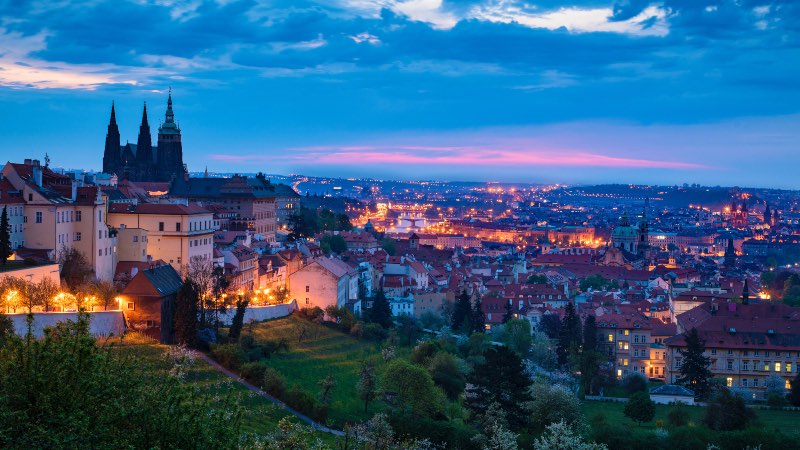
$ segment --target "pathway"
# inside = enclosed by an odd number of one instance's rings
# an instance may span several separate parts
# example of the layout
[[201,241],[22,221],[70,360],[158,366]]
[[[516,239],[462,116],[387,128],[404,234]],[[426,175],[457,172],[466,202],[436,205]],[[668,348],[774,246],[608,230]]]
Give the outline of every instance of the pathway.
[[345,436],[344,431],[332,429],[315,421],[309,417],[295,410],[276,398],[268,394],[256,386],[243,379],[218,363],[209,356],[203,353],[198,352],[201,357],[209,364],[217,370],[235,381],[237,381],[251,391],[263,397],[302,420],[316,430],[332,434],[338,436]]

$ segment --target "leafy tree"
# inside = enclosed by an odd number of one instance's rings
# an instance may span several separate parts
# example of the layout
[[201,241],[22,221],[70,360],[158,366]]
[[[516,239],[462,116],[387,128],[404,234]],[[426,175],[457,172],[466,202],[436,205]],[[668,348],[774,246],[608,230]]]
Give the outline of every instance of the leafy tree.
[[238,340],[240,336],[243,326],[244,316],[249,303],[249,299],[243,297],[238,299],[236,303],[236,310],[234,314],[228,336],[234,340]]
[[790,383],[791,387],[790,392],[788,396],[788,401],[793,405],[791,406],[800,407],[800,372]]
[[[46,276],[37,282],[29,282],[29,290],[27,296],[29,313],[34,306],[41,306],[47,311],[53,310],[54,304],[53,306],[54,300],[59,293],[59,289],[55,282]],[[58,296],[62,298],[66,297],[66,293],[64,296]],[[72,306],[70,305],[61,305],[64,306]]]
[[594,274],[587,277],[581,280],[579,284],[580,291],[588,291],[589,289],[596,290],[604,290],[608,288],[613,283],[609,280],[598,274]]
[[339,254],[345,252],[347,249],[347,245],[345,239],[341,235],[337,235],[327,234],[320,239],[320,247],[325,254],[330,254],[331,252]]
[[542,431],[549,425],[563,421],[569,425],[574,426],[581,424],[583,420],[582,409],[580,401],[577,396],[561,385],[552,385],[539,382],[534,384],[531,388],[531,395],[533,400],[525,405],[526,410],[530,413],[530,421],[534,430]]
[[153,366],[122,349],[111,351],[97,347],[95,338],[89,333],[89,316],[83,313],[76,322],[63,322],[50,329],[42,339],[21,339],[13,336],[0,347],[0,448],[236,448],[239,444],[241,411],[230,396],[214,400],[169,373],[171,367]]
[[402,410],[407,408],[412,414],[424,417],[438,417],[444,413],[444,396],[441,390],[436,387],[429,373],[424,369],[400,358],[395,358],[388,363],[383,376],[383,386],[385,390],[394,393],[396,397],[396,406]]
[[13,253],[10,237],[10,227],[7,210],[7,207],[4,206],[1,214],[0,215],[0,262],[4,267],[6,264],[8,259]]
[[385,238],[381,239],[380,243],[381,247],[388,255],[393,256],[397,253],[395,240],[387,237]]
[[643,392],[648,390],[648,382],[645,376],[638,372],[630,372],[623,377],[622,381],[622,385],[628,394],[633,394],[639,392]]
[[382,288],[376,292],[373,299],[372,306],[368,312],[368,317],[371,322],[379,325],[385,329],[392,327],[392,311],[388,301]]
[[708,369],[711,363],[709,358],[704,356],[705,346],[696,329],[697,328],[693,328],[687,333],[683,335],[686,343],[686,349],[678,350],[682,357],[679,370],[681,375],[676,381],[677,384],[685,386],[695,392],[696,397],[703,399],[707,398],[710,393],[710,385],[709,381],[714,374]]
[[527,356],[530,350],[532,341],[530,323],[524,319],[512,319],[505,324],[505,331],[503,337],[503,341],[507,347],[519,355],[523,358]]
[[196,347],[198,342],[197,331],[199,294],[197,285],[192,280],[187,278],[178,292],[175,303],[174,318],[174,322],[175,340],[177,344],[184,345],[191,348]]
[[583,388],[583,392],[590,395],[594,393],[594,388],[598,383],[599,364],[601,360],[601,354],[598,350],[598,342],[595,316],[589,315],[584,322],[583,331],[583,341],[580,364],[581,378],[581,383]]
[[457,330],[469,334],[472,329],[472,316],[473,312],[470,297],[464,289],[456,300],[451,318],[451,327],[454,331]]
[[527,278],[526,283],[527,284],[547,284],[550,282],[549,281],[545,275],[539,274],[532,274]]
[[102,280],[96,280],[89,283],[86,289],[87,293],[95,297],[98,305],[103,306],[104,310],[108,310],[114,303],[118,292],[116,287],[113,282]]
[[331,400],[333,390],[336,386],[337,382],[333,375],[329,373],[326,377],[319,381],[318,384],[320,387],[320,395],[319,393],[320,402],[324,405],[329,405]]
[[418,325],[414,318],[405,314],[399,315],[397,320],[398,322],[397,331],[400,337],[404,338],[405,345],[410,346],[417,336],[420,330]]
[[508,348],[500,346],[487,349],[484,355],[485,361],[481,364],[477,364],[468,378],[469,385],[465,397],[465,405],[475,416],[480,417],[485,411],[487,405],[497,402],[508,418],[510,428],[515,431],[523,428],[526,423],[523,404],[531,399],[529,389],[530,382],[524,371],[521,358]]
[[564,367],[569,363],[571,358],[578,356],[580,350],[581,340],[581,322],[576,312],[573,302],[568,302],[565,309],[565,313],[562,322],[557,350],[558,362],[560,366]]
[[482,309],[482,304],[481,299],[478,295],[475,300],[472,311],[472,318],[473,332],[484,333],[486,329],[485,325],[485,315]]
[[540,450],[608,450],[607,445],[590,442],[585,442],[581,434],[573,427],[562,421],[550,425],[546,428],[544,433],[534,441],[533,450]]
[[287,223],[288,227],[291,231],[288,237],[289,241],[295,241],[306,237],[310,237],[319,231],[317,215],[315,210],[301,206],[300,208],[296,209],[294,213],[287,218]]
[[557,358],[554,350],[551,341],[546,334],[540,331],[536,331],[532,336],[531,341],[530,351],[528,359],[534,364],[547,371],[554,371],[557,367]]
[[502,323],[505,324],[509,322],[510,320],[514,319],[514,316],[512,302],[510,299],[507,303],[506,301],[505,307],[504,314],[502,318]]
[[433,356],[428,366],[428,370],[435,384],[441,388],[450,400],[457,400],[459,396],[463,391],[465,386],[465,376],[461,367],[460,360],[448,352],[440,351]]
[[558,315],[554,314],[544,314],[541,319],[538,326],[539,330],[543,332],[551,339],[559,339],[561,331],[562,324],[561,320]]
[[493,403],[487,408],[487,412],[483,421],[483,433],[473,437],[472,441],[484,450],[514,450],[518,449],[518,435],[509,430],[505,416],[497,403]]
[[703,423],[711,429],[719,431],[728,431],[745,429],[755,418],[755,412],[750,408],[748,408],[742,398],[734,395],[728,389],[720,389],[712,398],[706,408]]
[[376,399],[379,393],[377,378],[374,366],[367,361],[363,361],[359,373],[359,380],[356,387],[358,396],[364,403],[364,412],[367,412],[369,404]]
[[624,408],[624,414],[639,424],[646,422],[650,422],[655,416],[655,404],[650,398],[649,392],[644,391],[639,391],[632,395],[628,400]]
[[84,254],[74,247],[67,248],[65,247],[59,253],[58,261],[62,266],[60,275],[62,280],[68,288],[73,290],[86,283],[92,275],[93,271],[90,264]]
[[1,312],[0,313],[0,348],[2,348],[7,342],[15,337],[15,332],[14,328],[13,323],[10,318]]

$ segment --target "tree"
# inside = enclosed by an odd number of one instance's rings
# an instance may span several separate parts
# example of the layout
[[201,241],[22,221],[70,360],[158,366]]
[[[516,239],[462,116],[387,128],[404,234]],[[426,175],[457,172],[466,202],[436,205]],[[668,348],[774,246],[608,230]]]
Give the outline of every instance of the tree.
[[331,252],[339,254],[345,252],[347,249],[347,244],[344,238],[340,235],[327,234],[320,239],[320,247],[326,255],[331,253]]
[[450,400],[457,400],[459,396],[463,391],[465,386],[465,376],[461,367],[463,362],[450,353],[444,351],[440,351],[433,356],[428,365],[428,370],[435,384],[441,388]]
[[117,289],[113,282],[104,280],[96,280],[89,283],[85,288],[85,292],[94,298],[94,303],[98,306],[103,306],[104,310],[108,310],[111,305],[114,304],[117,293]]
[[507,323],[514,318],[513,308],[511,299],[510,298],[508,302],[506,302],[505,307],[504,314],[502,318],[502,323],[505,324]]
[[571,426],[579,425],[583,420],[582,408],[579,398],[562,385],[554,385],[538,382],[531,387],[531,396],[533,400],[524,405],[530,416],[530,423],[534,430],[540,432],[553,423],[564,422]]
[[364,403],[364,412],[366,413],[371,402],[376,399],[379,393],[377,379],[374,366],[366,360],[362,362],[359,374],[359,380],[356,387],[358,396]]
[[405,314],[398,315],[398,325],[397,329],[399,336],[403,338],[405,342],[405,345],[410,346],[416,338],[419,331],[419,327],[412,316]]
[[583,388],[583,392],[590,395],[594,393],[594,388],[597,384],[599,368],[598,368],[601,357],[598,347],[597,330],[595,317],[590,315],[584,320],[583,335],[583,342],[582,346],[580,367],[581,377],[581,383]]
[[56,297],[60,295],[58,285],[48,277],[45,277],[37,282],[28,282],[30,287],[27,295],[28,301],[28,310],[31,311],[34,306],[41,306],[47,311],[53,310],[53,304]]
[[485,315],[482,309],[482,305],[481,298],[477,296],[473,305],[471,320],[472,319],[473,332],[484,333],[486,329],[485,319]]
[[395,358],[388,363],[383,376],[383,385],[385,390],[394,394],[396,399],[396,406],[402,410],[407,410],[414,415],[432,418],[440,416],[444,413],[444,396],[441,390],[436,387],[429,373],[424,369],[400,358]]
[[632,395],[626,403],[623,411],[625,415],[636,422],[640,425],[645,422],[649,422],[655,417],[655,404],[650,398],[649,392],[643,391],[639,391]]
[[677,384],[685,386],[694,391],[697,398],[703,399],[707,398],[710,393],[710,385],[709,381],[714,374],[708,369],[711,363],[709,358],[704,356],[705,346],[696,329],[692,328],[689,332],[684,334],[684,338],[686,343],[686,348],[679,350],[682,358],[679,369],[680,373],[680,377],[676,380]]
[[451,318],[451,328],[455,331],[465,332],[468,335],[473,328],[472,325],[472,307],[469,294],[467,294],[466,290],[462,290],[456,301]]
[[719,431],[729,431],[745,429],[749,423],[755,419],[755,412],[750,408],[748,408],[742,398],[734,395],[727,389],[723,389],[718,390],[706,407],[703,423],[711,429]]
[[576,312],[573,302],[567,302],[559,336],[559,340],[557,350],[558,361],[559,365],[563,367],[570,363],[570,359],[578,355],[581,343],[581,322]]
[[551,341],[546,334],[540,331],[538,331],[532,334],[530,350],[528,359],[534,364],[547,371],[554,371],[557,367],[557,358],[552,345]]
[[546,428],[544,433],[534,441],[533,450],[540,450],[608,450],[607,446],[603,444],[599,444],[592,442],[585,442],[579,432],[573,427],[562,421],[550,425]]
[[192,280],[187,278],[182,285],[178,292],[175,303],[174,320],[175,342],[180,345],[184,345],[191,348],[196,348],[198,341],[197,332],[199,295],[198,288]]
[[320,387],[320,396],[319,394],[320,402],[324,405],[329,405],[332,397],[332,392],[335,387],[337,383],[333,375],[329,373],[326,377],[319,381],[318,384]]
[[381,247],[388,255],[393,256],[396,254],[396,244],[395,240],[387,237],[381,239],[380,243]]
[[388,301],[382,288],[377,291],[373,298],[372,306],[368,312],[368,319],[373,323],[379,324],[382,328],[387,329],[392,326],[392,311]]
[[4,206],[1,214],[0,215],[0,262],[4,267],[6,264],[8,259],[13,253],[10,237],[10,227],[7,210],[7,207]]
[[527,278],[526,283],[527,284],[547,284],[550,282],[549,281],[545,275],[539,274],[532,274]]
[[40,339],[23,339],[12,336],[0,349],[0,418],[3,428],[0,434],[0,448],[235,448],[239,445],[241,410],[233,397],[226,395],[214,399],[170,373],[171,368],[153,364],[130,353],[98,348],[96,338],[90,334],[88,314],[80,314],[76,322],[60,322]]
[[609,287],[612,283],[611,281],[598,274],[594,274],[587,277],[581,280],[579,284],[580,291],[588,291],[589,289],[596,290],[603,290]]
[[93,273],[91,266],[84,254],[74,247],[66,248],[65,246],[59,253],[58,261],[61,266],[61,279],[69,289],[76,289],[87,282]]
[[472,441],[484,450],[516,450],[518,447],[517,439],[518,435],[508,430],[505,416],[497,403],[489,404],[483,423],[483,433],[473,437]]
[[788,400],[791,404],[791,405],[796,407],[800,407],[800,372],[790,383],[791,387],[790,392],[788,396]]
[[539,330],[543,332],[551,339],[559,339],[561,331],[562,324],[561,320],[557,314],[544,314],[541,319],[538,326]]
[[623,377],[621,384],[628,394],[633,394],[639,392],[643,392],[648,390],[648,382],[646,377],[642,373],[636,372],[630,372]]
[[238,340],[240,336],[243,326],[244,316],[250,300],[245,297],[240,297],[236,303],[236,310],[229,331],[229,338],[234,340]]
[[476,365],[468,378],[467,392],[465,394],[465,405],[476,417],[480,417],[485,411],[487,405],[497,402],[508,419],[510,428],[514,431],[522,429],[526,423],[523,404],[531,399],[529,389],[530,382],[524,370],[521,359],[517,354],[505,347],[501,346],[489,348],[484,354],[485,362]]
[[503,337],[503,341],[507,347],[523,358],[527,356],[530,350],[532,341],[530,323],[524,319],[512,319],[505,324],[505,331]]

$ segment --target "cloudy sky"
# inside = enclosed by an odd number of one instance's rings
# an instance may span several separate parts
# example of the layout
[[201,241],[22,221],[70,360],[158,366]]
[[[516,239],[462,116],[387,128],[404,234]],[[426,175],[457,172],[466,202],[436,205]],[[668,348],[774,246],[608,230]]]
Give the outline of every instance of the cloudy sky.
[[151,125],[163,117],[168,87],[173,89],[176,117],[183,131],[184,153],[190,170],[296,173],[336,176],[586,183],[599,182],[693,183],[800,188],[800,3],[795,0],[533,1],[501,0],[5,0],[0,0],[0,156],[7,161],[49,154],[55,166],[99,168],[111,102],[115,101],[123,139],[136,140],[143,101],[148,101]]

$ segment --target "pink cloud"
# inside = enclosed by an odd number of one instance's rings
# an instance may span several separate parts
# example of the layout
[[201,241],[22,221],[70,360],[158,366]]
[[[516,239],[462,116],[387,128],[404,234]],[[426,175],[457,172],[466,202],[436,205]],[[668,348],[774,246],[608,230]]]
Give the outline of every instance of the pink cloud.
[[357,146],[313,146],[287,149],[286,154],[278,157],[271,155],[210,155],[210,159],[230,163],[281,161],[305,164],[311,163],[330,166],[375,165],[384,164],[403,165],[458,166],[466,167],[486,166],[519,168],[523,166],[605,167],[626,168],[697,169],[708,168],[704,165],[679,161],[659,160],[612,156],[582,151],[557,149],[553,150],[504,149],[479,146],[379,146],[359,145]]

